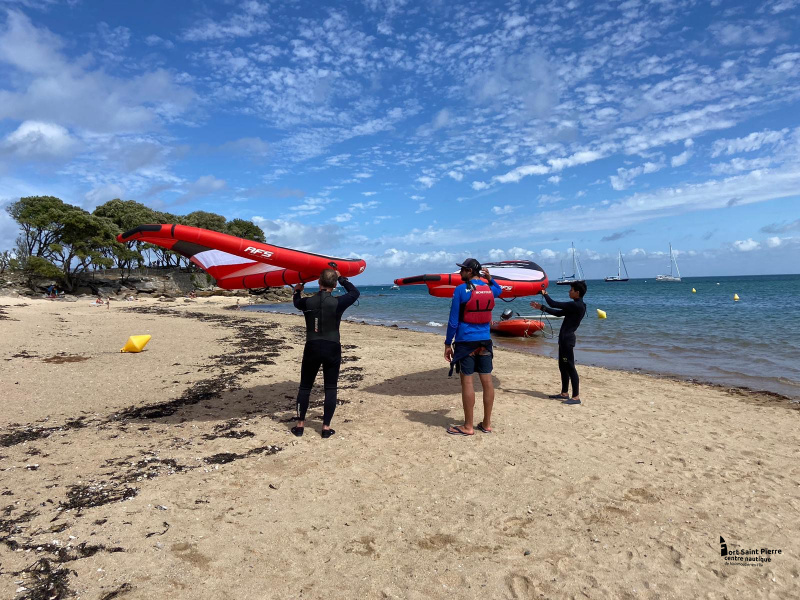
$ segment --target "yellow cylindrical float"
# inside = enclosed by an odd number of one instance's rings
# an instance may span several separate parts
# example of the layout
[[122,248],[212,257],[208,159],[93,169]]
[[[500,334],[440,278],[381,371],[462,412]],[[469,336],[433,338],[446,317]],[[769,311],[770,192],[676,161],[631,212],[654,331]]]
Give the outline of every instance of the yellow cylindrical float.
[[738,294],[735,293],[733,297],[734,302],[735,301],[739,301],[740,299],[738,295]]
[[124,347],[119,351],[123,353],[127,352],[132,353],[137,353],[142,351],[150,340],[152,335],[135,335],[129,337]]
[[597,314],[599,319],[605,319],[608,317],[607,316],[606,312],[600,309],[597,309]]
[[692,288],[692,293],[696,293],[696,289],[694,288]]

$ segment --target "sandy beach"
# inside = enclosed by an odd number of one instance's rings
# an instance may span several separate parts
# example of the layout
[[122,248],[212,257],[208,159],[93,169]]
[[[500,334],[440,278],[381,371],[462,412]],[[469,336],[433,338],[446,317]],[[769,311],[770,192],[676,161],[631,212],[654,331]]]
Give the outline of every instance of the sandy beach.
[[[300,316],[232,311],[232,298],[204,298],[191,302],[113,302],[110,309],[75,303],[0,297],[0,386],[0,598],[182,598],[203,599],[322,598],[800,598],[800,406],[784,398],[580,365],[583,406],[571,407],[546,397],[558,391],[558,369],[553,359],[500,350],[495,355],[495,433],[461,437],[445,435],[445,427],[463,419],[458,378],[448,379],[441,335],[343,323],[344,361],[333,438],[321,440],[321,374],[315,387],[305,437],[290,435],[305,331]],[[720,535],[730,551],[756,550],[761,563],[734,562],[721,557]],[[153,335],[144,353],[119,353],[129,335]]]

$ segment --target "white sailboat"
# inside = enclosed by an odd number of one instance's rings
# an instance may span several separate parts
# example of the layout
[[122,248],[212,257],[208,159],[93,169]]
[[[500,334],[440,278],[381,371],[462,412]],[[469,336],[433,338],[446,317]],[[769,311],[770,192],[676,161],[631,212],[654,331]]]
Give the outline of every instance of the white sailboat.
[[574,242],[571,246],[572,252],[572,256],[573,274],[567,277],[563,271],[563,261],[562,264],[562,277],[556,281],[556,285],[569,285],[575,282],[581,281],[585,281],[581,266],[574,247]]
[[[670,271],[669,275],[664,274],[656,276],[656,281],[665,282],[680,282],[681,278],[677,263],[672,251],[671,242],[669,246],[670,266]],[[674,263],[675,272],[678,275],[673,275],[673,265]]]
[[[621,255],[621,251],[618,251],[618,272],[616,276],[610,276],[605,278],[605,282],[625,282],[629,280],[628,272]],[[625,276],[624,278],[621,276],[623,268],[625,272]]]

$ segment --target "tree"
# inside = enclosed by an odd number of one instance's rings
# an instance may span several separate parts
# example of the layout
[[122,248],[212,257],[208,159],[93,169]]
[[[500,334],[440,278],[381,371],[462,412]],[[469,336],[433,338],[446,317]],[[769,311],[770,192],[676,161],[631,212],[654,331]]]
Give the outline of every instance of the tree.
[[[157,212],[138,202],[131,200],[124,201],[120,199],[114,199],[97,207],[93,212],[95,216],[109,219],[114,225],[116,229],[115,234],[126,232],[140,225],[158,223]],[[124,282],[126,268],[129,276],[134,264],[141,264],[144,260],[142,252],[146,244],[136,240],[123,243],[114,240],[103,254],[115,263],[121,271],[121,278]]]
[[49,246],[57,241],[61,236],[63,217],[67,207],[60,199],[50,196],[33,196],[21,198],[7,207],[7,212],[20,226],[23,234],[17,239],[20,259],[24,260],[28,257],[46,255],[49,251]]
[[11,266],[11,262],[14,258],[13,254],[7,250],[0,253],[0,274],[4,274],[6,270]]
[[227,223],[224,232],[231,235],[263,243],[265,243],[265,236],[262,229],[250,221],[236,218]]
[[66,204],[57,198],[49,196],[36,196],[22,198],[8,207],[8,212],[23,229],[17,243],[17,257],[31,284],[34,277],[60,278],[67,289],[71,291],[78,275],[87,270],[90,265],[110,266],[113,262],[102,252],[115,242],[116,227],[111,220],[95,216],[77,207]]
[[195,211],[183,217],[183,224],[191,226],[219,232],[225,232],[226,226],[226,218],[223,216],[203,211]]

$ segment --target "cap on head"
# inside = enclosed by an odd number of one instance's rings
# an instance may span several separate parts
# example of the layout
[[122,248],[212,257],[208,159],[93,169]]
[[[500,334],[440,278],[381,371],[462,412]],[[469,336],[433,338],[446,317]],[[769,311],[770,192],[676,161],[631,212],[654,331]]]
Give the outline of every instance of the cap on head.
[[476,275],[480,274],[481,268],[481,263],[477,260],[473,258],[468,258],[462,263],[457,263],[457,266],[468,269]]

